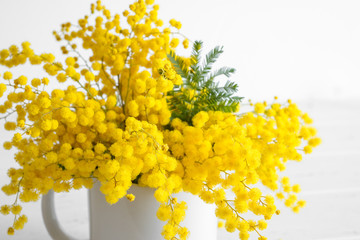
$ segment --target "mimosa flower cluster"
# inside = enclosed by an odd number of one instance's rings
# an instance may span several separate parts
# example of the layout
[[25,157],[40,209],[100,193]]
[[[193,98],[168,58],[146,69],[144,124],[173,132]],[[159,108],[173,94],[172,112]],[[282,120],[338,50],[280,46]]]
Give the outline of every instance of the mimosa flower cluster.
[[[36,78],[30,78],[11,70],[3,72],[0,76],[1,117],[5,129],[14,133],[12,138],[2,144],[6,150],[16,149],[15,160],[19,167],[7,170],[11,182],[2,187],[3,193],[16,196],[12,204],[0,204],[0,212],[5,215],[14,214],[14,222],[8,229],[9,235],[22,228],[27,221],[19,202],[36,201],[51,189],[57,192],[66,192],[72,189],[92,188],[95,179],[101,182],[101,191],[110,205],[124,197],[131,201],[136,201],[136,196],[126,193],[133,184],[155,189],[154,197],[161,203],[156,216],[165,223],[162,234],[165,239],[186,239],[191,233],[181,224],[186,212],[186,203],[178,201],[172,194],[184,191],[196,195],[207,204],[216,204],[216,215],[229,233],[237,231],[241,240],[248,239],[252,230],[258,234],[259,239],[267,239],[259,232],[267,227],[267,220],[279,212],[275,204],[275,196],[296,212],[305,205],[305,201],[297,199],[299,185],[291,185],[288,177],[280,177],[279,172],[285,170],[287,160],[301,161],[303,152],[308,154],[320,143],[310,117],[301,111],[291,101],[282,105],[276,101],[272,104],[260,103],[252,104],[252,111],[242,114],[209,109],[204,106],[195,112],[191,102],[184,104],[184,110],[170,104],[171,100],[183,93],[189,95],[191,99],[200,99],[202,92],[187,89],[182,76],[168,57],[171,51],[175,51],[182,40],[182,47],[188,48],[190,42],[179,33],[182,24],[172,18],[167,27],[158,16],[159,6],[152,0],[138,0],[120,15],[113,14],[98,1],[91,5],[91,14],[79,20],[77,24],[66,23],[53,35],[62,44],[61,48],[64,58],[58,59],[51,53],[36,53],[27,42],[0,51],[0,65],[11,68],[30,63],[42,67],[43,75]],[[274,193],[266,196],[258,189],[261,184]],[[178,117],[183,111],[192,111],[187,121]],[[190,68],[192,58],[183,58],[183,62]],[[253,219],[244,218],[244,213],[253,213]]]

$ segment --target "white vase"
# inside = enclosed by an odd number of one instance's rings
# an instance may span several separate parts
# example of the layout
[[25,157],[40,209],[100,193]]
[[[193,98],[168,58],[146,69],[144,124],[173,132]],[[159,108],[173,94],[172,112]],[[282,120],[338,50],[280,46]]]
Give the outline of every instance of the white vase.
[[[120,199],[115,205],[110,205],[105,201],[105,197],[99,190],[99,184],[95,184],[89,192],[90,240],[158,240],[163,239],[161,233],[164,222],[157,219],[156,214],[159,204],[154,197],[154,189],[147,188],[134,185],[130,188],[129,192],[135,195],[135,201],[131,202],[127,198]],[[188,207],[185,220],[181,224],[189,229],[190,233],[189,240],[216,240],[217,230],[217,219],[215,215],[215,206],[204,203],[201,199],[188,193],[180,193],[175,195],[179,201],[185,201]],[[57,220],[54,207],[54,191],[48,191],[50,192],[42,197],[42,212],[45,225],[51,237],[55,240],[75,240],[62,230]]]

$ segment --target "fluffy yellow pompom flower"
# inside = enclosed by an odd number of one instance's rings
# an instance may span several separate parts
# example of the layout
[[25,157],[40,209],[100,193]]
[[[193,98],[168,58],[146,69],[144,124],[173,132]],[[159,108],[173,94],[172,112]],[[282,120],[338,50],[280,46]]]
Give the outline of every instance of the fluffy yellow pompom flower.
[[22,135],[19,133],[15,133],[13,139],[14,142],[18,142],[22,139]]
[[84,143],[85,142],[87,138],[86,134],[82,133],[79,133],[76,137],[77,142],[82,143]]
[[9,235],[14,235],[14,228],[10,227],[9,226],[7,233]]
[[265,109],[265,107],[263,103],[256,103],[255,106],[255,112],[258,113],[264,113]]
[[184,48],[187,49],[189,46],[189,41],[190,40],[186,39],[185,40],[184,39],[182,43]]
[[106,101],[106,107],[109,109],[111,109],[115,107],[117,102],[117,100],[115,96],[113,95],[112,95],[108,97]]
[[70,66],[74,66],[76,62],[74,58],[72,57],[68,57],[65,62],[66,62],[66,65]]
[[4,128],[9,131],[15,130],[16,128],[16,123],[12,122],[7,122],[4,124]]
[[6,143],[5,141],[3,145],[4,149],[9,150],[12,148],[12,143],[7,141]]
[[171,218],[171,213],[172,211],[170,206],[163,204],[162,204],[157,211],[157,215],[158,219],[160,219],[162,221],[166,221]]
[[54,152],[50,152],[46,154],[46,159],[51,163],[55,163],[58,159],[58,155]]
[[12,73],[8,71],[6,71],[5,73],[4,71],[3,78],[6,80],[11,80],[13,77]]
[[92,64],[92,68],[96,71],[102,70],[101,69],[101,63],[99,62],[95,62]]
[[139,114],[138,103],[137,105],[136,101],[133,100],[129,102],[127,106],[128,106],[128,109],[129,115],[133,117],[137,117]]
[[11,207],[7,205],[2,205],[0,208],[0,213],[4,215],[8,215],[10,213],[11,209]]
[[11,212],[15,215],[17,215],[21,213],[22,207],[19,205],[15,205],[11,207]]
[[179,44],[179,39],[177,38],[173,38],[170,43],[170,45],[172,48],[176,48]]
[[304,151],[306,154],[310,154],[312,151],[312,147],[310,146],[306,146],[304,147]]
[[209,119],[208,113],[203,111],[201,111],[195,115],[192,120],[193,124],[195,127],[200,128],[204,126],[205,124]]
[[93,73],[89,71],[85,73],[85,79],[90,82],[91,81],[95,80],[95,77]]
[[14,81],[16,85],[17,84],[22,85],[26,85],[27,84],[27,80],[28,80],[26,76],[20,76],[19,78]]
[[2,97],[7,88],[5,84],[1,83],[0,84],[0,97]]

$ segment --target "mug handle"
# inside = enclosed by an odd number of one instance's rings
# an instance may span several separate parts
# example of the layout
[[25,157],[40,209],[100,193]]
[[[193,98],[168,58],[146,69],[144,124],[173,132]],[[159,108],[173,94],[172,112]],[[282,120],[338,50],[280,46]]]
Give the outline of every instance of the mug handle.
[[56,215],[54,203],[54,191],[50,190],[47,194],[42,196],[41,207],[42,211],[42,215],[45,226],[52,239],[57,240],[77,240],[64,232],[59,223]]

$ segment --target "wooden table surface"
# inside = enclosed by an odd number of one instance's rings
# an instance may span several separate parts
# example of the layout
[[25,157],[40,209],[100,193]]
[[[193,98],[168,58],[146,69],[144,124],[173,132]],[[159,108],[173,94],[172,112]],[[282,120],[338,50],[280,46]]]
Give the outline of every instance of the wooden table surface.
[[[319,135],[324,143],[310,155],[306,156],[301,163],[291,162],[285,174],[291,177],[292,182],[301,184],[302,190],[299,196],[307,201],[307,205],[299,214],[295,214],[280,204],[281,214],[273,217],[264,233],[270,240],[360,240],[360,119],[360,99],[352,101],[334,101],[316,100],[299,103],[300,108],[309,113],[314,119]],[[88,229],[87,194],[86,190],[56,195],[57,212],[60,221],[69,234],[80,239],[88,239]],[[0,215],[0,239],[29,240],[45,240],[50,238],[46,231],[41,217],[40,202],[24,204],[24,213],[28,215],[29,222],[22,231],[16,232],[15,236],[9,237],[4,234],[12,218]],[[0,185],[7,183],[6,170],[13,165],[10,153],[0,149],[1,158]],[[238,239],[236,234],[229,234],[219,229],[218,240],[229,240]],[[10,203],[9,198],[0,193],[0,203]],[[8,135],[1,129],[1,137]],[[250,239],[257,239],[256,235],[252,235]]]

